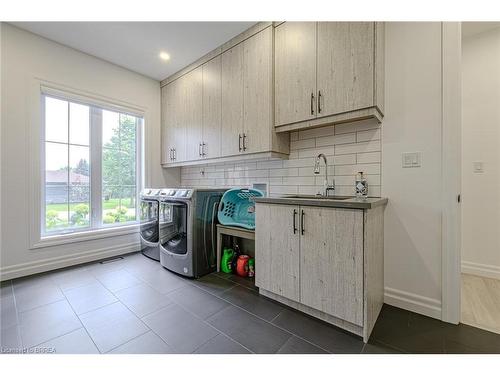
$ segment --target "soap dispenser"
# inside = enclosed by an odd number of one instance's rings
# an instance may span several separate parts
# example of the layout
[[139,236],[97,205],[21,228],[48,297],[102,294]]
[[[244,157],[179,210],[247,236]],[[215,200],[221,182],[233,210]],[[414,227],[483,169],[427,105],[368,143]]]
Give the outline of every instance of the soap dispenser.
[[358,172],[356,177],[355,186],[355,192],[356,198],[365,200],[368,196],[368,184],[365,177],[364,176],[363,172]]

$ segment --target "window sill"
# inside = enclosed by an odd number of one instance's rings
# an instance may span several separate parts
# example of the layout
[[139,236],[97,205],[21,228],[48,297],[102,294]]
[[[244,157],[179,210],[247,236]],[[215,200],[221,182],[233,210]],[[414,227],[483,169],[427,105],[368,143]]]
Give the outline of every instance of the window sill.
[[59,234],[43,237],[31,244],[31,249],[36,249],[67,244],[71,243],[88,241],[128,234],[139,233],[139,224],[132,224],[130,225],[97,229],[83,232],[63,234]]

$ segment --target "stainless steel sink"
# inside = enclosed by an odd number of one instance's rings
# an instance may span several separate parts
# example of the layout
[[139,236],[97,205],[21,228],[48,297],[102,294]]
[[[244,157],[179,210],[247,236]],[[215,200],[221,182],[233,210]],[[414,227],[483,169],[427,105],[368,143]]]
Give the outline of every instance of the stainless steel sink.
[[353,198],[354,197],[346,196],[332,196],[312,195],[285,195],[287,196],[283,196],[283,198],[296,199],[302,199],[313,200],[311,199],[318,200],[345,200]]

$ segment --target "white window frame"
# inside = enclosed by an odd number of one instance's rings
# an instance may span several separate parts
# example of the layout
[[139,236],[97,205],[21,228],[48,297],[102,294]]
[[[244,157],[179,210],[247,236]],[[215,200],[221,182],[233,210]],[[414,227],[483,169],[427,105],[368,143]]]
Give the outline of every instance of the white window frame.
[[[31,120],[33,124],[32,128],[30,157],[32,162],[28,178],[31,188],[29,213],[32,218],[30,225],[30,248],[35,249],[75,242],[85,241],[132,233],[138,233],[139,227],[139,195],[144,183],[144,127],[147,120],[145,109],[111,99],[97,96],[93,94],[79,92],[73,89],[56,85],[35,79],[32,87],[33,109]],[[102,153],[102,147],[90,147],[90,165],[94,170],[91,174],[91,223],[91,227],[78,230],[50,232],[44,233],[45,223],[45,111],[44,96],[47,96],[90,106],[91,110],[90,116],[100,116],[103,109],[131,115],[141,119],[141,123],[137,126],[136,149],[136,221],[122,224],[102,226],[101,208],[103,204],[100,200],[102,191],[95,195],[95,189],[102,187],[101,161]],[[99,131],[94,131],[89,134],[93,137],[102,137]],[[102,128],[102,116],[99,121]],[[90,138],[90,142],[97,140]],[[96,173],[96,167],[100,170]],[[100,225],[96,225],[97,219]],[[101,109],[97,111],[94,107]]]

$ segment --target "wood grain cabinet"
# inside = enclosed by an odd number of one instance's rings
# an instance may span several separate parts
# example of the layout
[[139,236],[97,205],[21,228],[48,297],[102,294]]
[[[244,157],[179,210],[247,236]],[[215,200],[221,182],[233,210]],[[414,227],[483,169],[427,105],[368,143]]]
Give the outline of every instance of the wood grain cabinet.
[[[178,103],[183,120],[182,126],[185,128],[184,146],[185,150],[183,158],[177,158],[176,162],[188,160],[194,160],[202,157],[201,146],[203,139],[202,91],[203,83],[202,67],[197,68],[180,78],[181,86],[183,86],[183,91],[180,98],[180,103]],[[183,140],[179,138],[179,143]]]
[[273,128],[273,28],[270,26],[224,52],[222,56],[222,132],[224,139],[222,150],[222,156],[232,156],[240,154],[275,153],[274,157],[288,154],[288,137],[283,135],[276,135]]
[[298,224],[299,206],[259,204],[256,213],[256,231],[255,244],[256,254],[255,258],[256,267],[259,271],[256,275],[256,285],[266,290],[294,301],[300,301],[300,234],[298,230]]
[[255,257],[256,265],[255,281],[260,293],[302,311],[341,327],[361,336],[367,341],[383,303],[383,206],[365,210],[358,209],[332,208],[279,204],[256,203]]
[[163,124],[162,128],[163,146],[163,155],[162,159],[163,163],[171,163],[185,160],[186,156],[186,135],[187,133],[185,124],[186,118],[182,101],[183,98],[186,94],[186,83],[182,80],[178,80],[169,85],[162,88],[162,118]]
[[273,123],[273,37],[273,31],[272,26],[268,28],[248,39],[243,43],[243,93],[244,105],[243,116],[244,152],[251,153],[256,153],[270,151],[287,152],[288,145],[285,147],[273,141],[272,135],[274,134]]
[[204,158],[218,158],[221,154],[221,65],[221,56],[218,56],[202,65],[202,137],[198,148],[199,152],[199,157]]
[[224,139],[222,143],[222,147],[221,156],[227,156],[235,155],[243,151],[242,143],[243,133],[243,113],[244,109],[243,86],[243,43],[232,48],[222,54],[222,132]]
[[220,97],[221,90],[220,85],[220,56],[191,71],[162,88],[162,118],[163,140],[164,146],[162,164],[169,164],[181,163],[193,160],[199,160],[208,156],[216,157],[220,155],[220,136],[221,120]]
[[316,118],[314,98],[316,94],[316,36],[317,22],[285,22],[275,28],[275,124],[279,126]]
[[348,122],[371,118],[381,121],[383,116],[384,44],[384,23],[363,22],[286,22],[278,25],[275,30],[275,125],[278,132],[321,126],[334,123]]
[[301,220],[300,255],[300,279],[301,295],[300,302],[311,307],[355,324],[362,325],[363,311],[363,210],[353,210],[312,207],[300,207]]
[[271,23],[258,24],[233,41],[229,42],[210,54],[210,58],[167,82],[162,88],[163,167],[204,163],[208,160],[216,162],[253,158],[267,158],[271,157],[286,158],[289,153],[289,134],[276,134],[274,126],[273,95],[273,51],[274,29]]

